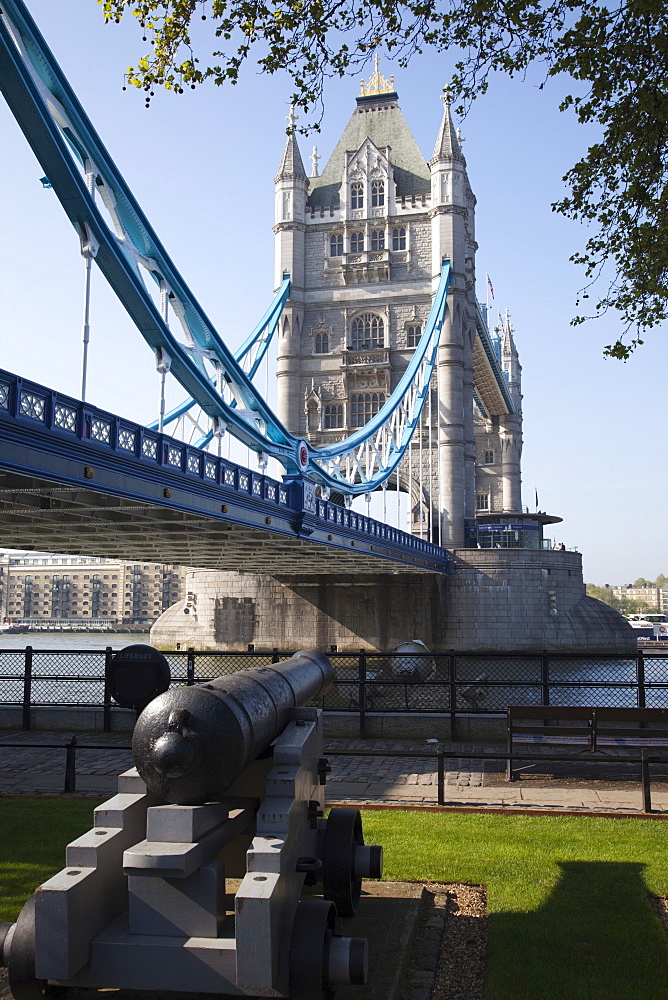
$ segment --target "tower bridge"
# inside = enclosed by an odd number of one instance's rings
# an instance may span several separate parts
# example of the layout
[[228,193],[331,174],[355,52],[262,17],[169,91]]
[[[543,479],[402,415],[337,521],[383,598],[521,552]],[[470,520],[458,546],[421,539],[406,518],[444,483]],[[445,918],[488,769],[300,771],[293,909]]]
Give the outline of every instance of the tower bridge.
[[[315,149],[310,178],[304,168],[293,113],[275,184],[275,298],[240,350],[231,351],[180,274],[95,131],[22,0],[3,0],[0,16],[0,89],[77,233],[88,276],[95,261],[156,358],[160,378],[175,377],[187,395],[181,404],[146,428],[96,408],[83,400],[63,396],[20,375],[0,371],[0,523],[4,545],[198,565],[189,582],[190,606],[170,608],[155,628],[161,646],[177,640],[197,645],[385,648],[414,636],[437,648],[628,648],[633,638],[584,594],[579,554],[543,551],[542,524],[559,519],[523,512],[521,500],[521,368],[509,316],[492,331],[475,291],[475,200],[446,94],[432,158],[425,160],[399,107],[397,92],[377,65],[321,175]],[[406,531],[355,512],[351,500],[378,490],[407,495]],[[278,407],[275,413],[253,379],[273,337],[277,340]],[[256,472],[222,458],[221,442],[230,434],[257,457]],[[192,444],[179,439],[177,428],[186,417],[202,432]],[[266,475],[269,458],[284,468],[281,479]]]

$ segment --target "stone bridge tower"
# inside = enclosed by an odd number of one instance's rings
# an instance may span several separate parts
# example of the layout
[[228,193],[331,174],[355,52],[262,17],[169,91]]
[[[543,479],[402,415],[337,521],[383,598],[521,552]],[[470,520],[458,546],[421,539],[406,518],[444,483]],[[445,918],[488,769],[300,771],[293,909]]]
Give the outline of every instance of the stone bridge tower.
[[408,462],[400,470],[398,487],[411,493],[411,529],[452,549],[453,572],[446,576],[404,574],[385,568],[370,576],[277,576],[196,570],[188,578],[189,599],[166,612],[151,632],[156,645],[224,649],[287,649],[390,650],[405,639],[420,638],[433,650],[628,649],[636,644],[630,628],[614,611],[584,595],[580,553],[543,549],[542,527],[561,518],[522,512],[520,462],[522,439],[521,370],[508,314],[491,333],[475,295],[475,200],[446,94],[432,158],[425,160],[399,107],[393,81],[384,79],[377,68],[361,91],[349,121],[321,174],[315,148],[308,177],[294,131],[294,115],[275,181],[275,286],[288,271],[293,289],[281,320],[278,344],[279,417],[290,430],[319,444],[332,443],[364,424],[382,407],[407,367],[427,319],[444,257],[452,263],[450,291],[428,411]]
[[[454,128],[447,95],[432,157],[427,163],[400,109],[393,79],[381,76],[376,56],[376,70],[357,98],[355,109],[321,175],[315,146],[308,178],[294,132],[289,134],[275,181],[275,286],[287,271],[292,277],[292,290],[278,345],[279,416],[293,433],[308,436],[317,446],[336,441],[366,423],[389,397],[406,368],[426,322],[444,258],[450,259],[452,270],[449,301],[432,389],[431,428],[427,414],[422,429],[422,448],[416,433],[412,458],[400,471],[399,486],[411,494],[411,529],[453,548],[463,546],[480,506],[501,510],[520,510],[519,455],[522,423],[517,413],[512,428],[502,427],[496,415],[477,411],[474,377],[477,302],[475,296],[475,204],[458,133]],[[510,332],[502,347],[513,355],[513,377],[519,378],[519,365]],[[480,491],[476,486],[476,468],[483,469]]]

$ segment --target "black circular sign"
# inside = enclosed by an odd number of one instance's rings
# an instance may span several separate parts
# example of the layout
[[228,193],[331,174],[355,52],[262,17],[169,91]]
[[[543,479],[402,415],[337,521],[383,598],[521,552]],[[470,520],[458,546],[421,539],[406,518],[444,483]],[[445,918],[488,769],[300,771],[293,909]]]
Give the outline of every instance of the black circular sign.
[[108,682],[109,692],[114,701],[122,707],[141,711],[156,697],[168,690],[171,679],[170,667],[166,658],[161,652],[146,644],[135,644],[126,647],[114,655],[110,662]]

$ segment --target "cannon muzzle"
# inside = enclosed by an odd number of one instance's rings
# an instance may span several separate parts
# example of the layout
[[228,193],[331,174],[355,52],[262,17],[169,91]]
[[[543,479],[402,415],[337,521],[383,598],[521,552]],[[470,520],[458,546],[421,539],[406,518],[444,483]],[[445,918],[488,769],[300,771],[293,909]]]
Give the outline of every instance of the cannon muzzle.
[[249,763],[265,751],[286,726],[293,709],[321,697],[333,684],[333,667],[328,657],[314,650],[304,650],[281,663],[245,670],[189,687],[173,687],[150,702],[137,721],[133,737],[133,753],[137,769],[148,788],[165,802],[194,805],[219,799]]

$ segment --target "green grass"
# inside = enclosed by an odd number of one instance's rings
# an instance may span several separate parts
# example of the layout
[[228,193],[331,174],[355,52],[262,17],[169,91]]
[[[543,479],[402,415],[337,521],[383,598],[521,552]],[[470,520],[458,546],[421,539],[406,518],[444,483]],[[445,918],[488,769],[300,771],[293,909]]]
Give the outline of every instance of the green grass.
[[[668,896],[668,825],[663,822],[576,817],[511,816],[366,810],[364,814],[365,840],[384,845],[386,879],[481,883],[488,889],[489,943],[485,1000],[668,1000],[668,938],[646,899],[649,892]],[[64,865],[64,845],[93,825],[91,800],[0,799],[0,920],[12,920],[35,887]]]
[[488,959],[485,1000],[663,1000],[668,997],[668,937],[646,899],[649,892],[668,896],[668,827],[664,822],[577,817],[506,816],[477,814],[366,811],[364,815],[365,840],[385,846],[385,878],[465,882],[486,884],[488,903]]
[[24,902],[37,886],[65,866],[65,845],[92,827],[94,801],[81,799],[0,798],[0,921],[15,920]]

